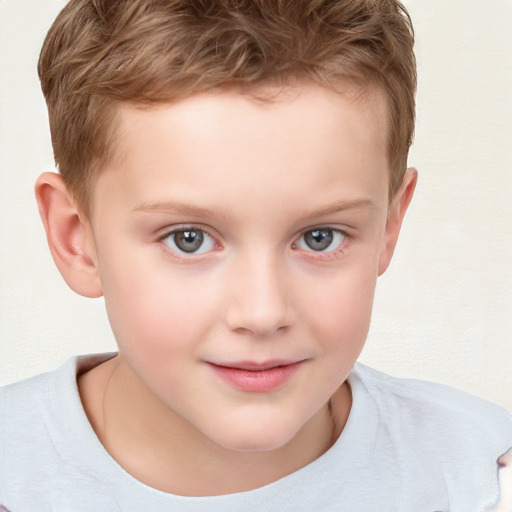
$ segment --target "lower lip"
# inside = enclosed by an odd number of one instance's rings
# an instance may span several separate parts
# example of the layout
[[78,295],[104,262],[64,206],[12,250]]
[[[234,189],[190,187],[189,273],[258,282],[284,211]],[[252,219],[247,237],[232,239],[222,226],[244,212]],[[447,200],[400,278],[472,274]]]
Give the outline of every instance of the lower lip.
[[210,368],[223,380],[232,386],[240,390],[252,392],[266,392],[278,389],[291,379],[293,375],[297,372],[302,361],[294,363],[262,370],[253,371],[235,368],[220,366],[213,364],[209,364]]

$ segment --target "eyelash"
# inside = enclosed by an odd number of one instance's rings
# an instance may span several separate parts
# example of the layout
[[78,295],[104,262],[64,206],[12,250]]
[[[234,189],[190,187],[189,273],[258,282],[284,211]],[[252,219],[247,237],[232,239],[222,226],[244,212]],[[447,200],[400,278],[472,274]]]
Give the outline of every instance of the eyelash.
[[[205,229],[201,227],[190,225],[181,225],[166,231],[158,237],[158,241],[163,245],[165,250],[171,253],[173,257],[184,260],[198,259],[205,256],[221,246],[216,238]],[[344,253],[351,241],[351,236],[344,230],[327,225],[322,226],[316,226],[302,231],[292,244],[291,248],[296,251],[300,251],[308,257],[326,260],[335,258]],[[165,241],[172,236],[187,231],[199,232],[210,238],[214,244],[214,248],[201,252],[193,252],[187,253],[172,249]],[[318,251],[303,249],[296,247],[300,240],[307,234],[317,230],[330,230],[343,237],[338,247],[328,251]]]
[[[304,230],[292,245],[292,249],[300,250],[310,258],[325,260],[335,259],[344,253],[347,249],[352,240],[351,236],[344,230],[328,225],[324,225],[322,226],[317,226]],[[342,239],[338,246],[331,250],[325,251],[303,250],[297,246],[299,242],[307,233],[311,233],[315,231],[323,231],[321,230],[332,231],[337,235],[342,237]]]
[[[168,230],[164,232],[158,237],[158,241],[163,245],[164,249],[174,257],[183,260],[191,260],[192,258],[196,259],[200,257],[203,257],[214,250],[219,247],[218,240],[205,229],[201,227],[190,225],[180,225]],[[186,231],[191,231],[203,234],[211,239],[214,245],[213,249],[201,252],[192,252],[188,254],[184,251],[175,250],[166,243],[166,240],[179,233],[188,232]]]

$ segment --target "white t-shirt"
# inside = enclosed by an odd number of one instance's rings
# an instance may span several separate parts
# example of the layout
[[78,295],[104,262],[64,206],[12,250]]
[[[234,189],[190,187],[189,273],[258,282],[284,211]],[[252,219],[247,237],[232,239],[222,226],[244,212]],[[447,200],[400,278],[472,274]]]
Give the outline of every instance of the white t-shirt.
[[250,491],[214,497],[185,497],[162,492],[137,481],[113,460],[100,443],[88,421],[81,404],[76,383],[76,374],[96,365],[112,355],[73,357],[57,370],[0,389],[0,504],[11,512],[142,512],[214,512],[292,512],[309,511],[362,512],[480,512],[495,504],[499,496],[497,458],[512,447],[512,422],[506,410],[445,386],[421,381],[396,379],[359,364],[355,366],[348,379],[353,393],[353,404],[348,421],[340,437],[330,450],[305,467],[273,483]]

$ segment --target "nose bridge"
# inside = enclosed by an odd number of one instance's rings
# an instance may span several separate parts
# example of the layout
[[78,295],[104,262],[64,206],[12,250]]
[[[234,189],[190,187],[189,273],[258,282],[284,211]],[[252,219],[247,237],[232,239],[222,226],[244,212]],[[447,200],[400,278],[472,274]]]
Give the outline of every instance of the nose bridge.
[[227,314],[227,321],[230,328],[239,332],[257,335],[267,335],[290,326],[294,321],[294,313],[291,292],[288,286],[287,271],[284,259],[268,251],[257,251],[250,254],[242,255],[237,259],[234,282],[231,289],[231,294]]

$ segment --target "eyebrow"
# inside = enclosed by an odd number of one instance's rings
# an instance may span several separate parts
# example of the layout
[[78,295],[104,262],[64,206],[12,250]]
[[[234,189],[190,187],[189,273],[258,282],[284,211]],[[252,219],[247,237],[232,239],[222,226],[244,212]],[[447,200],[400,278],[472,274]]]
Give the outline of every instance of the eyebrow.
[[344,201],[337,201],[334,203],[316,210],[310,211],[305,217],[319,217],[327,215],[341,212],[347,210],[370,208],[374,206],[371,200],[367,199],[356,199],[358,200]]
[[[216,216],[214,212],[206,208],[179,202],[160,202],[150,203],[144,202],[132,210],[136,212],[178,214],[195,217],[204,217],[208,218]],[[308,218],[319,217],[344,211],[349,210],[368,208],[374,206],[372,202],[368,199],[359,199],[348,201],[337,201],[332,204],[326,206],[309,212],[303,217]],[[228,217],[224,212],[222,216]]]
[[161,213],[180,214],[189,216],[206,217],[211,217],[215,215],[212,211],[205,208],[184,203],[176,202],[164,202],[148,203],[144,202],[132,210],[135,212]]

